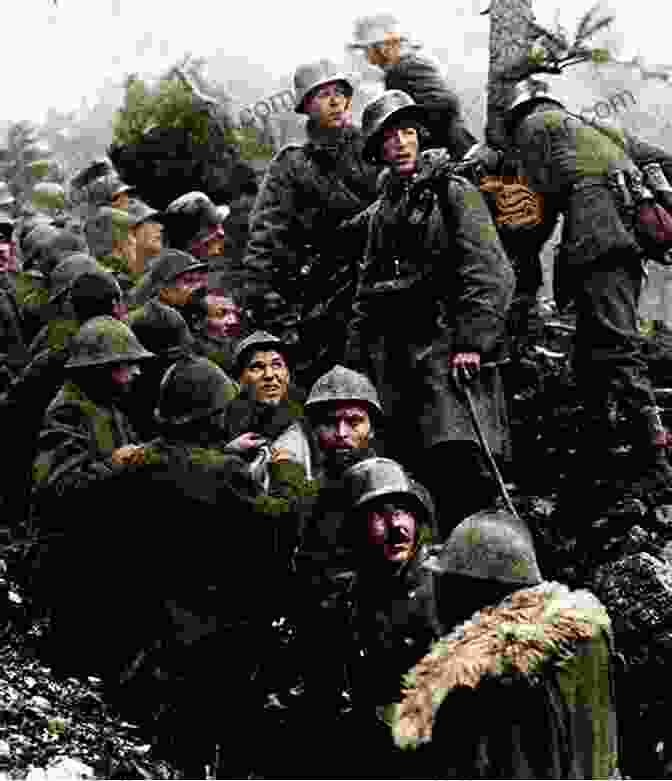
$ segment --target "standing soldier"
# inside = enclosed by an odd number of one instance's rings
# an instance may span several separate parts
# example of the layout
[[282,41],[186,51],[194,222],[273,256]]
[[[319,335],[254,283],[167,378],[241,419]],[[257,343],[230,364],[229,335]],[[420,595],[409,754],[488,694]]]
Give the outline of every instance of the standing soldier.
[[[253,273],[261,292],[267,292],[265,311],[257,313],[258,326],[298,343],[296,372],[298,384],[307,387],[342,358],[353,284],[351,263],[342,257],[334,231],[341,222],[354,216],[374,200],[378,168],[362,159],[363,141],[360,131],[350,125],[353,88],[350,78],[326,61],[299,66],[294,75],[297,114],[308,114],[307,132],[308,140],[304,145],[287,145],[271,161],[250,219],[250,231],[245,264]],[[271,299],[277,304],[271,312]]]
[[[398,460],[428,485],[438,503],[442,537],[463,517],[493,500],[495,485],[481,461],[479,441],[457,382],[458,373],[471,374],[473,396],[492,451],[501,456],[508,456],[508,424],[498,363],[502,358],[506,314],[512,299],[514,276],[481,193],[465,179],[454,175],[445,154],[439,149],[420,154],[420,146],[426,135],[426,112],[402,91],[389,91],[367,105],[363,117],[367,154],[388,166],[382,193],[369,218],[368,238],[360,269],[349,347],[349,364],[370,375],[380,392],[386,412],[394,423],[385,433],[385,454]],[[458,496],[445,481],[445,464],[449,462],[459,471],[462,490]]]
[[459,160],[477,144],[477,140],[464,126],[461,116],[461,110],[458,96],[448,85],[436,64],[429,59],[416,53],[406,37],[400,31],[399,22],[392,14],[380,14],[359,18],[355,25],[355,41],[349,45],[350,49],[359,49],[364,51],[369,64],[382,68],[385,75],[385,89],[404,91],[419,105],[426,109],[426,127],[430,134],[429,147],[446,148],[453,159]]
[[512,143],[519,149],[531,187],[542,194],[549,204],[556,203],[565,216],[560,271],[571,287],[577,310],[575,368],[586,411],[585,438],[582,448],[581,471],[590,463],[590,478],[609,477],[607,464],[611,425],[610,400],[615,398],[630,421],[633,459],[629,480],[640,483],[648,497],[669,503],[672,493],[672,470],[667,459],[668,435],[661,422],[641,348],[642,342],[637,326],[637,311],[647,253],[625,204],[633,200],[629,183],[635,166],[658,162],[672,175],[672,157],[661,150],[612,128],[590,125],[563,107],[563,103],[551,95],[532,92],[527,85],[521,85],[506,117]]

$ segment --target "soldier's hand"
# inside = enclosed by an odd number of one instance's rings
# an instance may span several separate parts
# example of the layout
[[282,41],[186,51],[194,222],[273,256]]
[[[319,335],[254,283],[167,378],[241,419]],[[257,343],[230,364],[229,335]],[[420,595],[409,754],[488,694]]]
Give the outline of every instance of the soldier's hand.
[[142,464],[144,461],[144,448],[139,445],[127,445],[112,451],[111,459],[114,464],[123,464],[127,465],[132,464]]
[[452,355],[450,359],[450,366],[456,380],[471,381],[480,370],[480,354],[473,352],[460,352]]
[[252,432],[248,432],[241,435],[229,443],[227,445],[227,449],[231,449],[243,451],[246,451],[253,448],[259,448],[266,442],[265,438],[258,435],[258,434]]
[[159,300],[163,303],[175,307],[185,307],[189,302],[193,291],[189,288],[181,288],[163,287],[159,293]]
[[290,461],[292,460],[290,451],[285,448],[271,448],[271,463],[276,463]]

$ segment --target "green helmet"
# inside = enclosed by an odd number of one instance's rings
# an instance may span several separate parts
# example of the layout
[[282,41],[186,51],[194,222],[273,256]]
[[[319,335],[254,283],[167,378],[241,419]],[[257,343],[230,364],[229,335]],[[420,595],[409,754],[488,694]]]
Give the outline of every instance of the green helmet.
[[50,277],[50,293],[49,304],[55,301],[68,291],[76,279],[83,274],[88,272],[101,271],[102,267],[95,261],[95,259],[84,253],[75,253],[62,260],[54,269]]
[[73,340],[70,358],[66,364],[65,369],[72,369],[99,366],[109,364],[127,362],[135,362],[156,357],[144,348],[128,326],[111,316],[99,316],[91,319],[84,323]]
[[388,458],[374,457],[360,461],[348,469],[343,476],[344,485],[354,508],[360,508],[367,503],[383,497],[401,497],[416,511],[418,524],[425,523],[429,528],[433,528],[435,511],[431,497],[425,488],[411,479],[400,464]]
[[107,206],[103,206],[85,222],[84,232],[91,252],[95,257],[101,258],[112,254],[115,241],[120,242],[127,239],[131,225],[131,217],[127,211]]
[[378,414],[382,416],[383,412],[377,391],[369,379],[364,375],[337,364],[333,369],[321,376],[313,385],[304,406],[309,413],[314,413],[318,405],[330,402],[364,402]]
[[177,362],[168,369],[161,382],[158,406],[155,412],[155,420],[162,425],[181,425],[205,419],[218,414],[226,407],[227,403],[237,396],[237,387],[229,377],[215,364],[206,358],[197,357]]
[[55,182],[39,182],[34,187],[31,196],[31,201],[36,208],[41,209],[63,209],[65,206],[65,192],[63,186]]
[[183,316],[174,308],[163,304],[153,298],[142,307],[133,311],[130,316],[130,326],[143,345],[161,357],[173,357],[175,361],[185,353],[193,348],[195,341]]
[[452,532],[436,558],[427,562],[427,567],[435,572],[469,576],[478,579],[518,585],[538,585],[543,581],[538,565],[532,536],[526,524],[505,511],[484,510],[471,516],[462,521]]

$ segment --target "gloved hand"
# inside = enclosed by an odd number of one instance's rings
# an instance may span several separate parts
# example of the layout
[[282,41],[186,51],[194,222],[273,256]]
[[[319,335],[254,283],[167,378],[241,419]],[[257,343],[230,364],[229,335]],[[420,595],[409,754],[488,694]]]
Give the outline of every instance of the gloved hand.
[[452,355],[449,360],[449,365],[453,372],[453,375],[456,381],[471,381],[480,370],[480,354],[473,352],[459,352]]

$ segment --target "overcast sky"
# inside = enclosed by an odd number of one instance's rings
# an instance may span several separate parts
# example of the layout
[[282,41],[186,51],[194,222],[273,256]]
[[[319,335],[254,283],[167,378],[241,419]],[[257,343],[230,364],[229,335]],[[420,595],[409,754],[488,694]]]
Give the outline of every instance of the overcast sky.
[[[2,90],[3,118],[42,120],[50,105],[65,112],[79,107],[82,96],[95,100],[96,91],[106,79],[122,82],[126,72],[156,73],[168,67],[190,49],[197,56],[209,57],[218,50],[246,58],[278,76],[291,72],[298,63],[324,56],[342,60],[355,16],[390,10],[428,49],[439,48],[453,51],[452,61],[481,71],[487,68],[488,17],[479,15],[489,0],[431,0],[382,0],[371,5],[365,0],[341,0],[337,3],[322,3],[317,0],[274,0],[270,2],[247,0],[59,0],[15,0],[3,0],[3,57],[5,64]],[[617,17],[613,29],[624,36],[626,57],[640,54],[651,65],[672,62],[669,40],[668,0],[612,0],[601,8],[611,8]],[[593,0],[535,0],[535,12],[540,22],[552,22],[556,9],[561,6],[560,22],[573,31],[579,15],[591,5]]]

